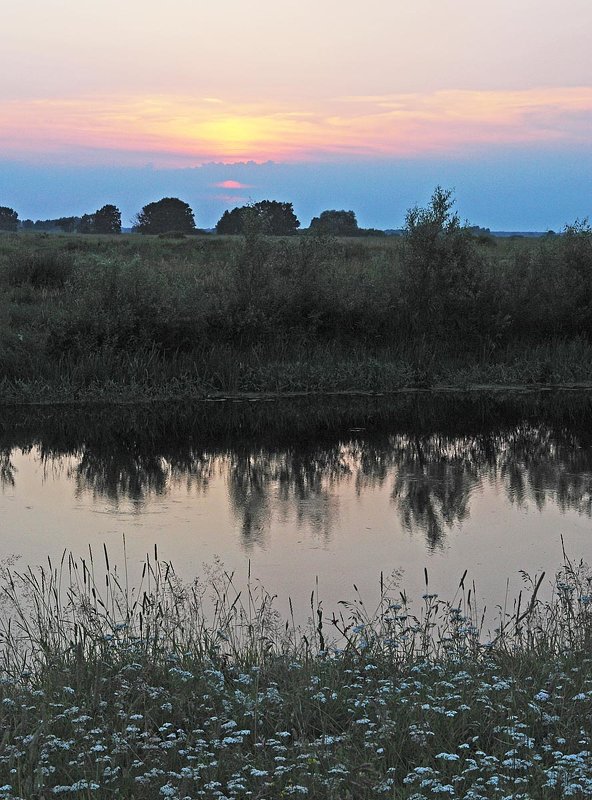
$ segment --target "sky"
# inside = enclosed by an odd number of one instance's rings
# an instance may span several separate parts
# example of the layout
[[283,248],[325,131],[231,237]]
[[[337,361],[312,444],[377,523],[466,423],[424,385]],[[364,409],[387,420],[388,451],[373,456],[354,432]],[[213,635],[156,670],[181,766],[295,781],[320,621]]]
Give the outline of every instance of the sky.
[[495,3],[464,0],[313,0],[169,0],[166,5],[155,0],[27,0],[26,4],[0,0],[3,6],[0,33],[0,204],[14,207],[22,218],[42,218],[90,212],[109,201],[121,207],[124,224],[147,202],[173,195],[191,203],[199,227],[212,227],[225,209],[266,198],[292,202],[304,227],[325,208],[354,209],[361,226],[401,228],[407,207],[426,204],[435,185],[453,189],[462,218],[498,230],[553,230],[592,213],[592,9],[591,0],[499,0]]

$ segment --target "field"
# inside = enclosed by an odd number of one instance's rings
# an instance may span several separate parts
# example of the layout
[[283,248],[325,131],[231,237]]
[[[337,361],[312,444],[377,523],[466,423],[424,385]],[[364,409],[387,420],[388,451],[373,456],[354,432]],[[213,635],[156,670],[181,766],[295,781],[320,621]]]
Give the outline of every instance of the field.
[[0,400],[7,402],[198,397],[209,393],[325,391],[390,391],[401,387],[470,386],[477,384],[563,384],[592,382],[592,304],[592,233],[584,223],[570,227],[564,234],[531,239],[499,239],[476,237],[445,219],[437,223],[421,222],[405,237],[342,239],[302,235],[275,239],[254,232],[246,237],[176,237],[0,234]]

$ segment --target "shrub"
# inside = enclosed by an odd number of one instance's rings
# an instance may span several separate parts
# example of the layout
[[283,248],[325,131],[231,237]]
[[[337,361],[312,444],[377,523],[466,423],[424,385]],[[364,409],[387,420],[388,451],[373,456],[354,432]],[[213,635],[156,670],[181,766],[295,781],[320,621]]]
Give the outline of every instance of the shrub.
[[480,259],[474,247],[470,229],[461,225],[458,215],[453,211],[454,199],[451,191],[437,186],[426,208],[412,207],[406,214],[406,243],[402,279],[402,298],[409,316],[410,327],[416,335],[440,337],[450,334],[470,333],[473,325],[477,299],[480,289]]

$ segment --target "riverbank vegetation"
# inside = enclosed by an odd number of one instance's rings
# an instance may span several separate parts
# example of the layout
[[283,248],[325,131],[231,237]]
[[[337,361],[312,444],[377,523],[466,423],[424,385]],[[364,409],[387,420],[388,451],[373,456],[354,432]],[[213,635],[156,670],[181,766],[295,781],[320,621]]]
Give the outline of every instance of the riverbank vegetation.
[[272,598],[255,582],[239,588],[237,579],[218,566],[202,580],[183,586],[170,565],[148,558],[140,576],[112,565],[106,550],[103,559],[63,557],[60,564],[21,573],[6,564],[2,571],[0,718],[4,734],[0,749],[0,797],[10,800],[64,796],[91,798],[268,798],[301,797],[340,800],[384,797],[409,800],[443,797],[474,800],[586,798],[592,795],[592,746],[589,722],[592,705],[592,575],[586,565],[566,561],[553,580],[525,577],[525,591],[513,605],[505,601],[493,614],[476,606],[474,588],[464,574],[448,603],[430,591],[427,574],[424,597],[414,602],[396,582],[381,578],[379,603],[372,610],[353,589],[352,600],[331,611],[312,593],[309,625],[303,629],[275,614]]
[[200,396],[211,392],[368,390],[385,391],[408,386],[592,382],[592,304],[592,231],[586,222],[576,222],[559,235],[511,240],[474,235],[454,214],[450,193],[438,188],[428,206],[408,211],[405,236],[341,240],[324,234],[266,237],[255,214],[241,236],[70,236],[23,233],[0,235],[0,397],[4,400],[99,399]]

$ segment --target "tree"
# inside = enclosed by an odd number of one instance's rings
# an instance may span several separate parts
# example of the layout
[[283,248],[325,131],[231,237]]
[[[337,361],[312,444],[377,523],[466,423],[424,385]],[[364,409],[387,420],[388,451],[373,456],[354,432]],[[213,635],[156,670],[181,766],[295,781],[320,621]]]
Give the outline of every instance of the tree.
[[80,217],[71,216],[69,217],[65,217],[59,218],[55,220],[55,227],[61,230],[65,233],[72,233],[77,229],[80,222]]
[[90,214],[84,214],[81,218],[78,225],[77,229],[78,233],[85,234],[90,234],[94,233],[94,228],[95,224],[94,219],[94,215]]
[[358,236],[360,232],[354,211],[336,210],[326,210],[321,213],[319,217],[316,217],[311,220],[310,227],[311,232],[319,233],[336,236]]
[[189,205],[177,198],[164,198],[158,201],[146,205],[136,217],[134,231],[144,234],[157,234],[175,231],[183,233],[192,234],[196,231],[193,211]]
[[93,232],[99,234],[121,234],[121,214],[119,210],[115,205],[108,204],[97,210],[93,216]]
[[23,227],[29,230],[42,231],[47,232],[60,230],[58,224],[61,219],[49,219],[45,220],[37,220],[35,221],[27,220],[23,223]]
[[18,213],[11,208],[0,206],[0,231],[16,232],[18,227]]
[[264,200],[253,205],[252,208],[262,220],[264,231],[271,235],[282,236],[295,234],[300,226],[300,222],[294,213],[292,203]]
[[301,224],[294,213],[292,203],[265,200],[249,205],[235,208],[230,211],[225,211],[216,226],[217,234],[245,234],[246,217],[252,218],[254,214],[258,218],[261,232],[269,235],[282,236],[295,234]]
[[216,233],[222,235],[237,235],[243,233],[243,221],[242,219],[244,208],[236,207],[230,211],[226,210],[216,225]]

